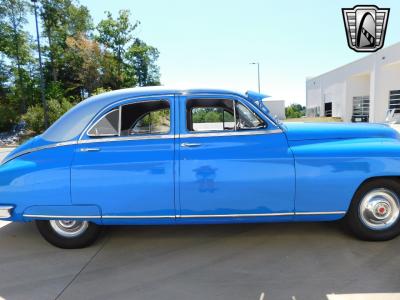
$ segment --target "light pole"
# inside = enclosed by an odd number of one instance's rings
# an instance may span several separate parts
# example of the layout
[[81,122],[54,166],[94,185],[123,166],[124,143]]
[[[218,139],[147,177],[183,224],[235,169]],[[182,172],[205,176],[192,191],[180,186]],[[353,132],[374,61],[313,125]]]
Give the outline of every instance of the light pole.
[[251,62],[250,64],[255,65],[257,65],[258,83],[258,91],[260,94],[260,63],[258,62]]
[[47,105],[45,97],[45,86],[43,72],[42,60],[41,56],[40,39],[38,23],[37,14],[37,6],[36,4],[38,0],[31,0],[32,3],[33,1],[35,16],[36,29],[37,37],[38,52],[39,60],[40,80],[41,95],[41,99],[44,111],[44,123],[46,129],[48,126],[48,118]]

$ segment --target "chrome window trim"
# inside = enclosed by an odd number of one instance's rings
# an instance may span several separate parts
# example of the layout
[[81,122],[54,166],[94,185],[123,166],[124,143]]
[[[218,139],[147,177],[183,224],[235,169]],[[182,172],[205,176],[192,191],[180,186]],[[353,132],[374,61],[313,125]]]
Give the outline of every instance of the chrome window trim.
[[[237,99],[230,98],[226,96],[225,97],[221,97],[221,100],[228,100],[233,102],[233,109],[234,115],[233,113],[234,121],[234,129],[232,130],[224,130],[213,131],[216,132],[220,132],[246,130],[260,130],[261,127],[265,130],[269,129],[268,128],[268,124],[259,114],[254,111],[254,109],[249,108],[246,104],[242,102]],[[242,105],[246,108],[260,120],[265,123],[265,126],[256,128],[242,129],[237,129],[237,112],[236,112],[238,103]],[[196,100],[196,97],[195,95],[192,97],[186,97],[185,110],[186,114],[184,115],[187,115],[187,101],[190,100]],[[185,131],[191,133],[205,133],[208,131],[192,131],[187,128],[187,123],[186,126]],[[213,99],[211,98],[205,97],[202,95],[203,97],[197,100],[205,99]],[[269,117],[265,115],[269,121]],[[192,109],[197,107],[190,108],[192,112]],[[210,108],[215,108],[212,106],[210,106]],[[272,124],[276,125],[273,121]],[[219,99],[217,96],[215,99]],[[186,124],[187,122],[187,116],[186,118]],[[276,127],[280,128],[279,126]]]
[[208,137],[229,136],[242,136],[261,135],[278,134],[284,132],[280,129],[276,129],[268,130],[257,129],[259,130],[251,130],[231,131],[222,132],[224,131],[217,132],[191,133],[186,134],[182,134],[181,133],[180,138],[191,138]]
[[[234,93],[230,94],[231,93],[223,93],[219,94],[207,93],[177,93],[178,96],[182,96],[186,97],[186,99],[192,98],[198,96],[203,98],[204,97],[218,97],[234,99],[237,101],[238,99],[246,101],[246,102],[245,106],[249,108],[250,110],[254,112],[260,117],[261,114],[261,119],[265,118],[266,119],[272,124],[276,127],[282,129],[280,125],[278,124],[253,103],[245,96]],[[246,104],[250,104],[251,108]],[[256,113],[254,109],[252,108],[255,108],[257,112]]]
[[119,142],[125,141],[142,140],[148,140],[169,139],[174,139],[176,135],[170,134],[165,135],[161,134],[153,134],[151,135],[144,135],[132,136],[120,137],[106,138],[90,139],[86,139],[78,141],[78,144],[85,144],[98,143]]
[[118,134],[119,138],[121,136],[122,124],[122,105],[120,105],[118,109],[119,109],[119,113],[118,128]]
[[[176,95],[174,94],[166,93],[168,94],[153,95],[149,96],[143,96],[130,97],[116,101],[106,106],[97,113],[95,115],[90,121],[84,128],[82,132],[79,136],[78,141],[82,140],[89,130],[88,128],[92,126],[92,124],[97,122],[97,118],[101,118],[102,115],[109,110],[114,108],[118,106],[118,107],[136,103],[139,102],[148,102],[164,100],[169,102],[171,108],[171,103],[170,99],[164,99],[162,98],[169,97],[173,97]],[[134,101],[135,102],[128,102],[130,101]],[[139,100],[142,99],[144,100]]]
[[236,103],[234,99],[233,103],[234,101],[233,105],[234,103],[233,107],[234,113],[234,130],[236,133],[237,129],[237,123],[236,108]]

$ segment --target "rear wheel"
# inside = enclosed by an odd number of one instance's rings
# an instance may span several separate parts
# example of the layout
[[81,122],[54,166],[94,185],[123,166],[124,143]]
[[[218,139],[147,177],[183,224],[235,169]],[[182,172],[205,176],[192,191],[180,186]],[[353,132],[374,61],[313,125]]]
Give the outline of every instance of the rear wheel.
[[91,245],[96,239],[99,233],[99,227],[95,224],[91,223],[87,221],[65,220],[37,220],[36,223],[38,229],[42,236],[51,244],[60,248],[69,249],[82,248]]
[[363,184],[356,193],[351,204],[349,211],[346,217],[348,225],[355,235],[364,240],[388,240],[393,238],[400,234],[400,184],[396,181],[392,179],[377,179]]

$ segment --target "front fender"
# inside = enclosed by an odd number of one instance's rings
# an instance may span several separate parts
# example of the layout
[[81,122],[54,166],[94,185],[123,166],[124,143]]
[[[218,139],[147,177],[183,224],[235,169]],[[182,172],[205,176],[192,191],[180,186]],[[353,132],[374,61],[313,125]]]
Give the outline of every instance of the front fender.
[[394,176],[400,176],[400,143],[397,139],[369,138],[364,139],[305,141],[290,144],[295,157],[296,179],[296,189],[295,206],[296,212],[341,211],[347,211],[354,194],[359,186],[366,180],[373,177]]

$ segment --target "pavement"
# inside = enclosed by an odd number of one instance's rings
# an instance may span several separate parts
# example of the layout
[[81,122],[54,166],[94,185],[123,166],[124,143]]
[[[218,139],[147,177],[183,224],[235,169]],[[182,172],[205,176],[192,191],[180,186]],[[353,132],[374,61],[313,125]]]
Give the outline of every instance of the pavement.
[[[62,250],[49,245],[38,233],[33,223],[12,223],[0,222],[0,299],[140,299],[202,299],[249,299],[264,300],[277,299],[300,300],[327,299],[331,300],[380,299],[400,299],[400,237],[388,242],[364,242],[356,239],[343,230],[340,222],[319,223],[253,224],[198,226],[108,227],[97,242],[89,248],[76,250]],[[4,153],[0,148],[0,158]]]

